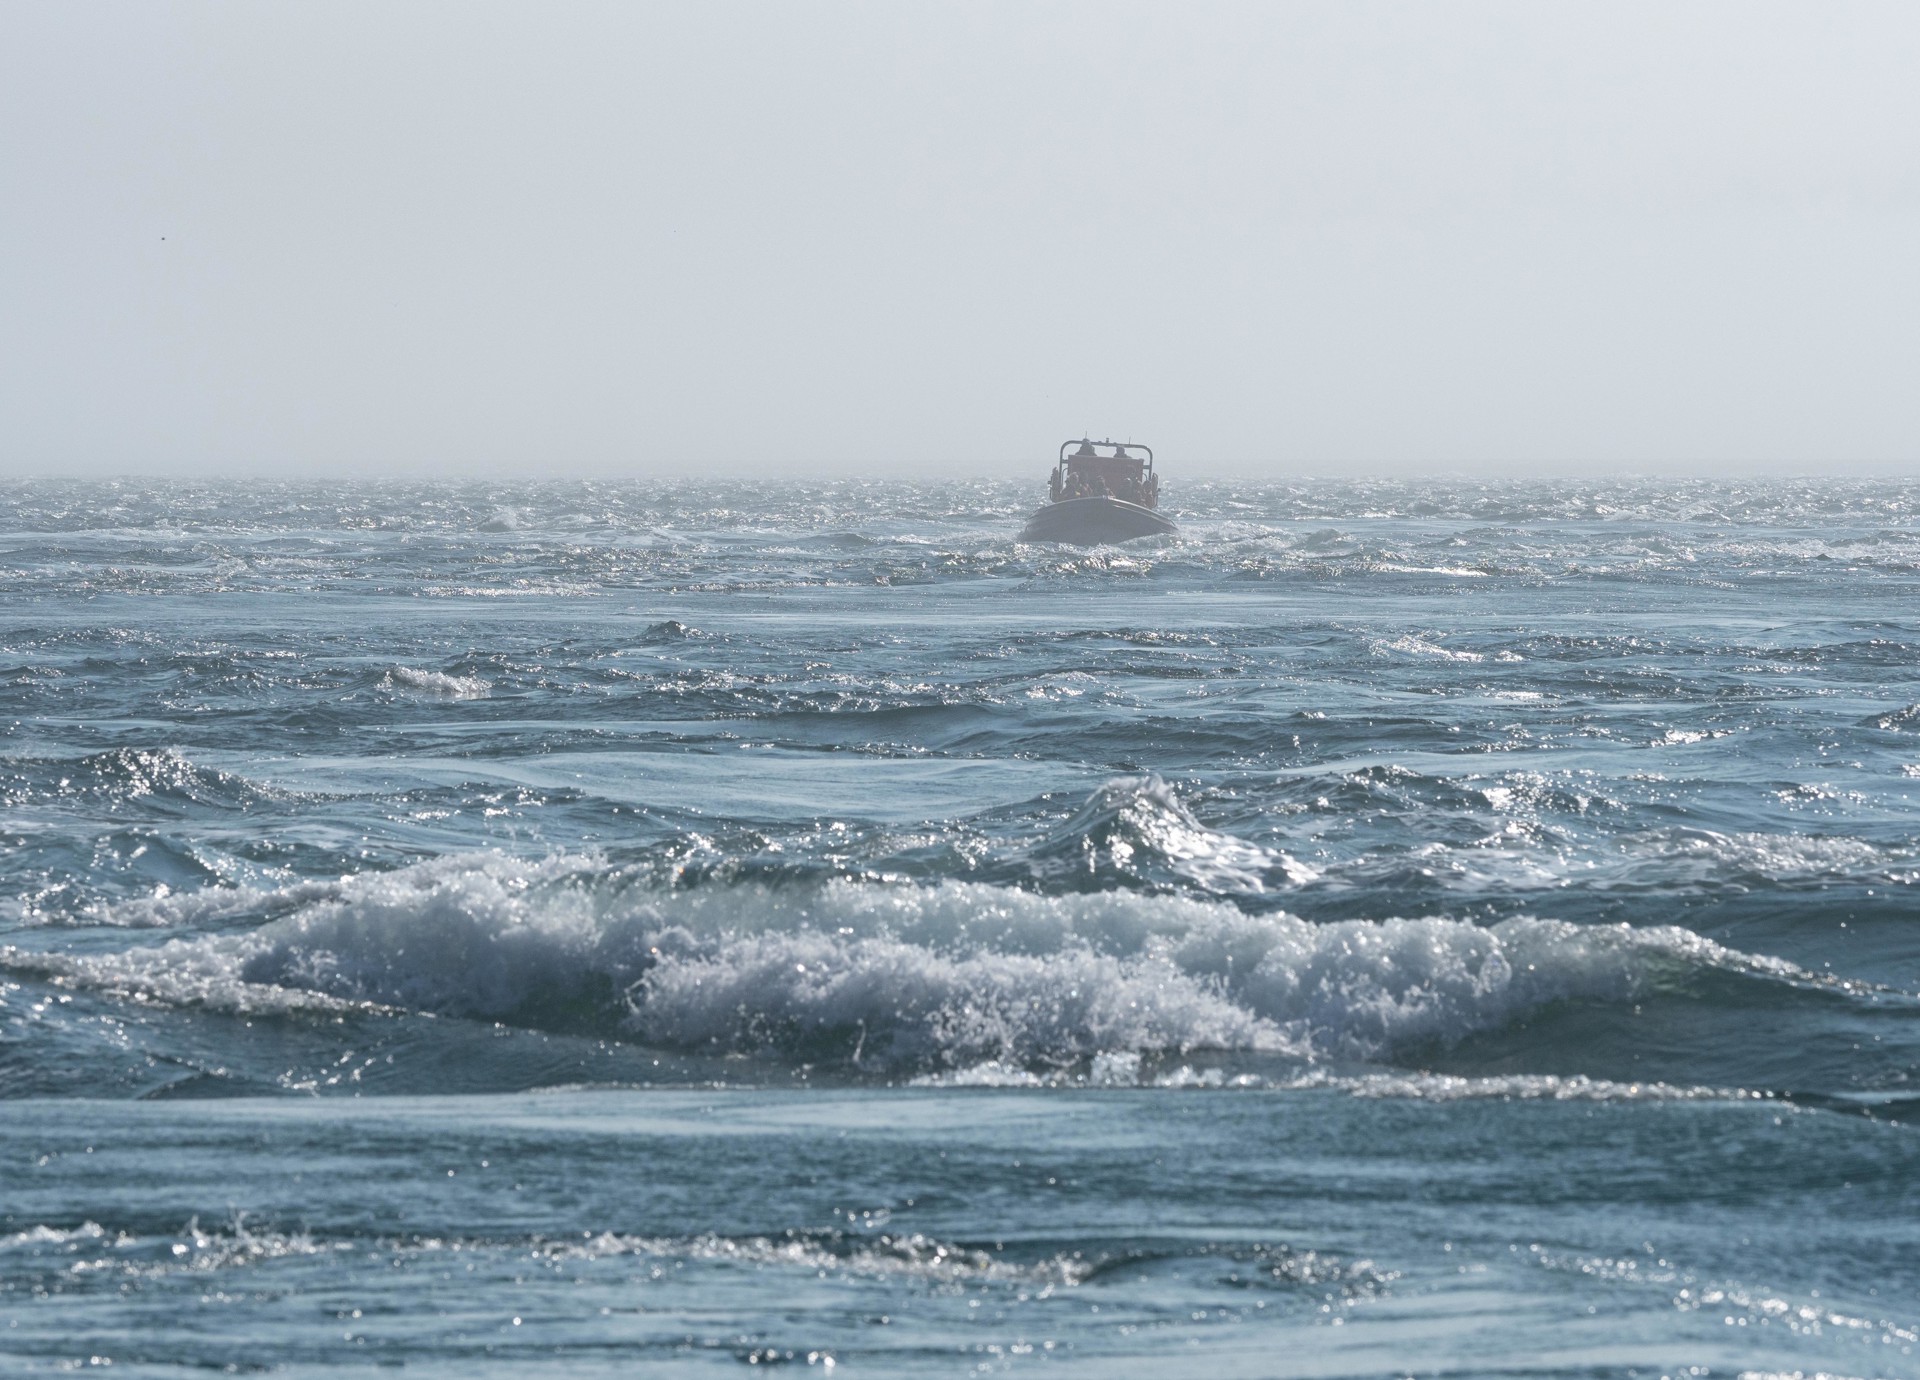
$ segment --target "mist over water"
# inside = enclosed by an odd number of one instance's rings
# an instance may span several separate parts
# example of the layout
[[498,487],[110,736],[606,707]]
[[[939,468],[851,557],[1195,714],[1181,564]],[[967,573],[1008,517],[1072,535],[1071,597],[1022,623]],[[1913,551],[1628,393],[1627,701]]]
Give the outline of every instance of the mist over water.
[[1913,1189],[1920,1183],[1920,931],[1920,498],[1896,482],[1180,483],[1167,485],[1178,535],[1092,551],[1014,543],[1036,484],[360,485],[37,482],[0,487],[0,1087],[9,1178],[0,1193],[0,1285],[20,1321],[0,1342],[10,1365],[52,1370],[84,1335],[139,1374],[235,1364],[313,1371],[383,1360],[446,1374],[667,1363],[1154,1371],[1203,1355],[1221,1373],[1373,1374],[1417,1352],[1456,1374],[1920,1374]]

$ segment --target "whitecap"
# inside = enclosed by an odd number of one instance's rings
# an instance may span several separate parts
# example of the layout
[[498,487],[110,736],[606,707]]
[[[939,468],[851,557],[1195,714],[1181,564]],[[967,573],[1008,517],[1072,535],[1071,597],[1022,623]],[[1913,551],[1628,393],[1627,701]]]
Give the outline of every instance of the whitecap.
[[1253,916],[1220,902],[1119,891],[1051,896],[981,883],[908,884],[840,879],[810,886],[714,885],[682,890],[640,884],[587,857],[530,863],[488,853],[344,879],[332,889],[254,893],[270,919],[252,929],[105,952],[51,953],[0,945],[0,969],[147,1001],[238,1013],[417,1011],[547,1029],[590,1031],[689,1052],[752,1055],[791,1069],[811,1065],[888,1078],[1001,1070],[1129,1085],[1140,1080],[1140,1058],[1223,1050],[1300,1061],[1391,1060],[1398,1049],[1441,1047],[1565,1001],[1626,1003],[1710,969],[1783,984],[1852,990],[1773,957],[1740,953],[1682,928],[1587,925],[1521,916],[1488,925],[1437,917],[1314,923],[1283,913]]
[[1415,635],[1403,635],[1389,639],[1376,639],[1371,644],[1375,655],[1394,653],[1410,656],[1464,663],[1479,662],[1485,659],[1480,653],[1450,649]]
[[1281,851],[1246,841],[1201,824],[1170,785],[1156,775],[1117,778],[1101,785],[1071,819],[1032,850],[1035,874],[1044,877],[1139,873],[1145,866],[1154,865],[1214,893],[1260,893],[1271,883],[1302,885],[1318,877],[1318,870]]
[[456,699],[484,698],[491,693],[492,684],[484,679],[472,676],[458,676],[442,672],[398,666],[388,672],[382,681],[383,686],[392,689],[405,689],[437,697]]

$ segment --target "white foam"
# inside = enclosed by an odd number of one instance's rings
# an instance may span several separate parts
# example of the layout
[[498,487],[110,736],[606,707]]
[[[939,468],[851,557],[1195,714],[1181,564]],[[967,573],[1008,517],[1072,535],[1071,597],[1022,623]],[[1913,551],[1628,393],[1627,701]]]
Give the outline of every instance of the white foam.
[[1131,1087],[1176,1090],[1232,1090],[1335,1091],[1360,1099],[1450,1102],[1467,1100],[1587,1102],[1659,1101],[1737,1101],[1772,1097],[1768,1092],[1706,1085],[1680,1085],[1660,1081],[1626,1082],[1575,1075],[1530,1074],[1466,1076],[1421,1072],[1335,1073],[1318,1067],[1280,1078],[1184,1064],[1163,1072],[1143,1073],[1139,1056],[1101,1056],[1086,1075],[1063,1071],[1043,1075],[998,1061],[913,1078],[913,1086],[952,1088],[1070,1088]]
[[175,940],[164,945],[107,954],[40,952],[0,944],[0,969],[51,980],[59,985],[100,990],[140,1001],[246,1015],[272,1015],[303,1011],[345,1012],[358,1009],[381,1010],[379,1003],[353,1002],[299,988],[246,982],[237,975],[237,952],[245,941]]
[[1487,578],[1498,572],[1483,568],[1442,565],[1426,566],[1396,561],[1376,561],[1371,564],[1371,570],[1378,573],[1439,575],[1457,578]]
[[1097,1262],[1066,1253],[1024,1263],[915,1232],[856,1234],[825,1231],[739,1236],[649,1236],[606,1231],[569,1238],[539,1237],[482,1241],[426,1236],[364,1239],[320,1238],[308,1231],[251,1230],[242,1213],[220,1227],[204,1228],[196,1217],[178,1232],[140,1236],[88,1222],[73,1230],[41,1225],[0,1238],[0,1250],[55,1257],[70,1275],[117,1275],[137,1279],[242,1268],[284,1259],[341,1254],[379,1254],[400,1258],[490,1250],[551,1262],[607,1259],[627,1256],[793,1270],[817,1276],[899,1276],[940,1283],[1001,1281],[1072,1287],[1094,1272]]
[[947,1242],[918,1233],[884,1233],[866,1237],[845,1237],[830,1233],[800,1233],[738,1237],[707,1234],[689,1237],[653,1237],[607,1232],[573,1241],[541,1241],[532,1246],[532,1253],[546,1259],[601,1259],[628,1255],[791,1269],[818,1276],[903,1276],[940,1283],[1003,1281],[1074,1286],[1093,1272],[1095,1263],[1072,1255],[1059,1255],[1028,1263],[1005,1260],[987,1251]]
[[1564,1000],[1626,1002],[1709,968],[1794,984],[1834,985],[1780,960],[1734,952],[1689,931],[1513,918],[1488,927],[1440,917],[1314,924],[1284,913],[1252,917],[1227,904],[1122,892],[1042,896],[1007,887],[951,882],[930,886],[839,880],[811,886],[715,885],[680,891],[638,884],[583,856],[533,863],[493,854],[443,859],[321,887],[252,893],[265,913],[292,910],[245,933],[202,936],[113,952],[51,954],[0,946],[0,968],[154,1001],[238,1012],[410,1010],[552,1028],[586,1028],[684,1050],[762,1055],[787,1064],[824,1063],[886,1076],[1061,1074],[1127,1085],[1139,1079],[1137,1056],[1212,1050],[1258,1052],[1305,1060],[1390,1058],[1397,1048],[1450,1043]]
[[1404,635],[1396,638],[1376,640],[1372,645],[1375,654],[1397,653],[1402,655],[1464,663],[1484,661],[1483,654],[1446,648],[1423,638],[1413,635]]
[[90,923],[128,928],[179,928],[214,925],[255,915],[264,906],[285,909],[295,909],[338,898],[342,888],[339,882],[302,881],[269,891],[249,886],[217,886],[181,892],[161,884],[150,896],[112,903],[93,902],[82,913]]
[[484,698],[490,694],[492,686],[486,679],[470,676],[457,676],[442,672],[398,666],[391,669],[383,679],[383,684],[390,688],[406,689],[433,696],[454,699]]
[[[1567,846],[1539,821],[1545,791],[1523,776],[1508,776],[1496,787],[1472,785],[1498,819],[1497,831],[1465,845],[1430,841],[1402,853],[1364,854],[1326,866],[1325,875],[1333,885],[1370,889],[1391,885],[1395,874],[1416,868],[1423,882],[1476,898],[1490,892],[1548,892],[1573,884],[1587,892],[1688,893],[1755,884],[1800,884],[1830,878],[1847,885],[1910,885],[1920,879],[1920,849],[1910,842],[1880,843],[1855,837],[1750,832],[1730,833],[1700,829],[1662,829],[1621,835],[1584,846]],[[1599,793],[1575,797],[1580,806],[1617,804]],[[1512,839],[1531,846],[1505,846]]]
[[1117,778],[1102,785],[1064,827],[1035,851],[1042,873],[1099,869],[1103,864],[1125,870],[1137,862],[1154,862],[1204,888],[1217,892],[1257,893],[1266,890],[1269,878],[1301,886],[1319,877],[1318,870],[1286,854],[1206,827],[1194,816],[1170,785],[1156,775]]
[[966,1088],[1034,1088],[1062,1086],[1068,1081],[1065,1076],[1057,1073],[1046,1076],[997,1060],[990,1060],[982,1063],[937,1073],[920,1075],[910,1080],[912,1086],[923,1087]]
[[1674,829],[1629,836],[1623,841],[1642,877],[1642,885],[1652,878],[1669,887],[1695,880],[1703,882],[1747,873],[1778,882],[1830,876],[1856,880],[1869,876],[1895,876],[1894,868],[1914,862],[1910,849],[1887,849],[1862,839],[1809,834],[1731,833],[1693,829]]
[[317,1240],[309,1232],[253,1231],[246,1226],[245,1214],[237,1214],[224,1227],[204,1229],[196,1216],[176,1235],[139,1236],[125,1231],[110,1232],[91,1220],[75,1230],[38,1226],[0,1239],[0,1249],[40,1256],[52,1255],[68,1275],[152,1278],[184,1272],[208,1272],[252,1265],[288,1258],[351,1252],[357,1248],[354,1242]]
[[1630,1082],[1574,1076],[1527,1074],[1468,1077],[1425,1072],[1337,1075],[1314,1069],[1279,1085],[1294,1090],[1325,1088],[1368,1099],[1403,1099],[1446,1102],[1466,1100],[1606,1102],[1635,1101],[1733,1101],[1765,1098],[1769,1094],[1737,1088],[1672,1084],[1660,1081]]
[[74,1228],[60,1228],[41,1224],[0,1237],[0,1250],[54,1246],[98,1245],[104,1243],[125,1242],[133,1239],[123,1233],[110,1234],[99,1224],[89,1220]]
[[855,939],[812,933],[759,935],[722,944],[709,956],[656,966],[634,992],[632,1026],[643,1039],[675,1047],[803,1054],[851,1044],[852,1064],[889,1072],[961,1063],[1063,1064],[1114,1052],[1168,1048],[1283,1049],[1286,1038],[1272,1026],[1159,954],[1116,958],[1077,944],[1043,955],[980,952],[956,956],[888,939]]

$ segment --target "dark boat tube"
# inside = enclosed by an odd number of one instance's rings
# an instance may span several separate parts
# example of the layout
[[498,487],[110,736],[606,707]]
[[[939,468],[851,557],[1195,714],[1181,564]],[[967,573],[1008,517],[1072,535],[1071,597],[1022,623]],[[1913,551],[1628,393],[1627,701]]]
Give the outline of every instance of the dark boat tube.
[[1108,495],[1057,500],[1039,509],[1022,530],[1019,540],[1029,542],[1045,541],[1079,545],[1109,544],[1177,531],[1175,523],[1153,509]]

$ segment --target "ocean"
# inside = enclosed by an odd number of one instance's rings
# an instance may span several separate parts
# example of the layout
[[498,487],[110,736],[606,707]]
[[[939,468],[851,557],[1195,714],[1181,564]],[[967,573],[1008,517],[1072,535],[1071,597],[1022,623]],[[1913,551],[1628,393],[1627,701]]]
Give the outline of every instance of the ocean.
[[1920,1375],[1920,485],[1888,481],[1199,482],[1167,480],[1179,534],[1091,552],[1014,543],[1038,482],[365,484],[13,481],[0,501],[0,1372],[332,1376],[389,1367],[443,1377],[740,1373],[1619,1377]]

